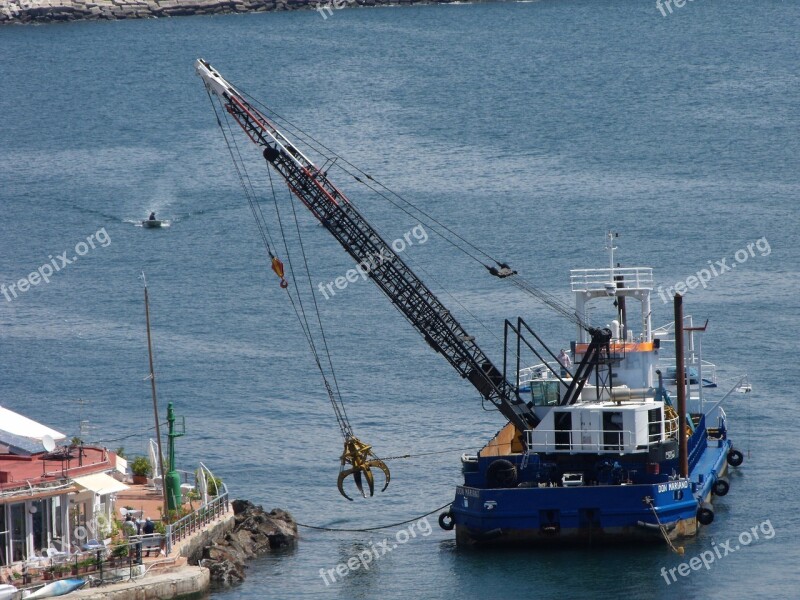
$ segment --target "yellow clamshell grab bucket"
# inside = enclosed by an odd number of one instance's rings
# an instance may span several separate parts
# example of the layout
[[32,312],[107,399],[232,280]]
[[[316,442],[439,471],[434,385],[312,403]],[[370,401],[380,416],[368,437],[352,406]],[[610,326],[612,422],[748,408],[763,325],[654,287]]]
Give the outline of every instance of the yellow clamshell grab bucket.
[[370,496],[374,496],[374,479],[371,469],[375,467],[381,469],[386,479],[382,492],[386,490],[390,481],[390,472],[386,464],[373,453],[370,445],[364,443],[350,434],[345,440],[343,453],[341,457],[341,466],[337,484],[340,492],[347,500],[353,500],[344,491],[343,484],[346,477],[352,475],[359,492],[366,498],[366,493],[363,488],[362,481],[362,472],[367,481]]

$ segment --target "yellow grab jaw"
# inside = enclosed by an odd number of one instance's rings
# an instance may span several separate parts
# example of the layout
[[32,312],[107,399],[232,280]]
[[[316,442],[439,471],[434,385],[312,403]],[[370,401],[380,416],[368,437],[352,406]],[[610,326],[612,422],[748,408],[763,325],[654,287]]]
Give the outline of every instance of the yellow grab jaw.
[[362,472],[367,481],[370,496],[374,496],[374,478],[371,470],[373,467],[381,469],[385,476],[385,485],[381,491],[385,491],[390,481],[390,472],[386,464],[373,453],[370,445],[364,443],[354,436],[348,436],[345,440],[343,453],[341,457],[341,465],[337,483],[340,493],[349,500],[353,500],[345,493],[343,485],[346,477],[352,474],[357,488],[362,496],[366,498],[366,494],[362,482]]

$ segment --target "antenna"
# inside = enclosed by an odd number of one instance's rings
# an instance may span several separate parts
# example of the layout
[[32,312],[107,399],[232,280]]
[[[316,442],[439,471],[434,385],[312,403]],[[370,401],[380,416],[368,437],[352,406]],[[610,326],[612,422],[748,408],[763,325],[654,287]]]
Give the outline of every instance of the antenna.
[[81,440],[85,440],[87,437],[91,428],[89,420],[83,419],[84,406],[85,406],[90,402],[82,398],[78,398],[75,402],[79,407],[78,411],[79,421],[79,436]]
[[45,451],[49,453],[53,451],[56,447],[55,442],[52,436],[46,434],[42,436],[42,445]]
[[619,237],[619,233],[615,232],[609,230],[606,235],[606,242],[605,249],[609,251],[610,257],[610,264],[612,279],[613,283],[614,267],[614,252],[617,248],[614,243],[615,238]]

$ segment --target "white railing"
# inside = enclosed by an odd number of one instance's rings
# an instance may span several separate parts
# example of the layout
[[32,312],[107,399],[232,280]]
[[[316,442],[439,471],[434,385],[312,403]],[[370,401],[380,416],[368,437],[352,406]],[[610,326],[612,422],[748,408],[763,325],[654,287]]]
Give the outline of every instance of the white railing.
[[[671,418],[661,421],[661,434],[648,434],[648,445],[653,445],[657,444],[663,440],[675,439],[677,438],[678,424],[679,419],[677,415],[673,418]],[[651,422],[650,425],[651,425],[657,422]]]
[[[580,452],[598,452],[639,450],[647,449],[651,446],[676,437],[678,422],[678,417],[660,421],[661,428],[659,434],[648,434],[648,443],[642,448],[636,447],[633,432],[626,430],[544,430],[538,429],[526,431],[526,445],[528,450],[532,452],[542,451],[571,453]],[[556,441],[556,434],[567,436],[568,441]],[[609,443],[605,438],[607,433],[613,441],[615,435],[617,441]],[[544,434],[543,441],[538,434]],[[657,422],[651,422],[647,425],[651,425]],[[537,441],[533,440],[536,434]]]
[[[652,290],[655,285],[651,267],[618,267],[613,269],[609,268],[599,269],[574,269],[570,271],[571,288],[573,292],[603,291],[611,287],[616,289],[619,283],[626,289],[641,289]],[[614,278],[622,276],[622,281],[618,281]]]
[[[537,429],[526,431],[526,444],[528,449],[533,451],[562,452],[568,453],[583,452],[605,452],[612,451],[623,452],[629,449],[634,449],[634,437],[633,432],[626,430],[546,430]],[[567,436],[567,442],[556,441],[556,435]],[[609,439],[614,441],[606,441],[605,434],[609,434]]]
[[[697,368],[697,376],[712,383],[717,384],[716,364],[709,361],[690,356],[685,358],[685,364],[687,371],[687,379],[689,376],[688,370],[691,366]],[[666,369],[673,368],[677,371],[675,358],[665,357],[659,357],[658,364],[658,368],[661,369],[665,382],[674,384],[675,379],[667,377],[667,373]],[[697,385],[695,382],[690,385]]]
[[[535,380],[541,380],[542,378],[555,380],[553,373],[545,366],[545,362],[520,369],[519,374],[519,382],[520,386]],[[556,361],[553,361],[546,364],[557,373],[559,373],[562,365]]]

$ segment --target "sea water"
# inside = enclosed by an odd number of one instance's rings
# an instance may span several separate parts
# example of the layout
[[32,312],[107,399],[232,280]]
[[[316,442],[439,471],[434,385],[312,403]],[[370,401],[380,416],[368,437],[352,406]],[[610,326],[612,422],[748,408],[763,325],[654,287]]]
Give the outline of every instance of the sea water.
[[[0,298],[0,403],[71,435],[141,455],[153,433],[141,273],[149,284],[159,398],[186,420],[186,436],[177,440],[178,467],[192,472],[201,460],[226,482],[233,496],[288,510],[303,524],[348,529],[412,522],[372,533],[330,533],[302,528],[298,546],[251,562],[244,585],[213,591],[213,598],[783,598],[798,589],[798,506],[792,465],[800,452],[794,417],[798,313],[798,5],[778,0],[749,3],[697,0],[661,13],[654,2],[551,1],[336,10],[325,20],[315,11],[0,28],[2,91],[0,98],[0,282],[16,292]],[[747,372],[754,392],[726,400],[732,440],[745,454],[745,464],[730,475],[731,493],[716,502],[718,518],[676,556],[663,544],[609,550],[464,551],[425,514],[453,499],[463,451],[473,453],[504,424],[424,341],[368,280],[351,282],[326,299],[318,290],[354,266],[328,233],[303,211],[297,217],[339,386],[354,430],[382,456],[415,455],[389,462],[393,479],[386,492],[348,503],[335,489],[342,438],[302,331],[269,263],[203,86],[192,70],[195,58],[207,58],[223,76],[499,260],[508,262],[536,286],[570,302],[568,269],[607,266],[604,231],[619,231],[617,261],[655,267],[654,324],[671,321],[670,288],[722,260],[730,267],[686,294],[686,312],[708,325],[702,355],[719,365],[720,392]],[[489,355],[501,361],[503,320],[521,315],[556,351],[576,336],[573,325],[485,269],[432,231],[428,222],[406,215],[334,167],[329,175],[390,242],[421,225],[430,236],[403,253]],[[286,256],[264,164],[240,131],[237,138],[282,260],[293,263],[314,321],[296,235]],[[676,567],[756,527],[760,538],[684,576]],[[373,548],[380,557],[331,579],[330,571]],[[295,228],[286,187],[275,188],[285,231]],[[152,211],[172,225],[159,231],[137,226]]]

